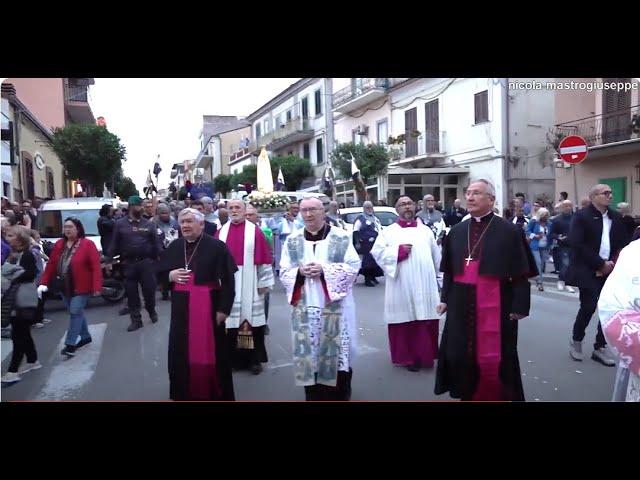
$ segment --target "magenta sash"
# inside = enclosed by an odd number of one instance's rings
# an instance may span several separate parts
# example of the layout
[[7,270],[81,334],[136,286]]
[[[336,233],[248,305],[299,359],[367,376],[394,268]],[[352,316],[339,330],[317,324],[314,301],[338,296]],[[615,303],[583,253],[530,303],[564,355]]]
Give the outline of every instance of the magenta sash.
[[498,278],[479,275],[479,261],[473,260],[467,266],[465,261],[463,274],[454,276],[454,282],[465,284],[471,284],[476,286],[476,358],[479,370],[479,375],[477,387],[471,400],[505,400],[503,388],[499,378],[499,368],[501,360],[501,307],[500,282]]
[[174,284],[174,290],[189,293],[187,336],[188,336],[189,391],[192,399],[211,400],[211,392],[215,390],[221,396],[221,391],[217,376],[215,349],[215,337],[212,319],[211,290],[220,288],[213,284],[194,285],[193,273],[191,273],[188,284]]

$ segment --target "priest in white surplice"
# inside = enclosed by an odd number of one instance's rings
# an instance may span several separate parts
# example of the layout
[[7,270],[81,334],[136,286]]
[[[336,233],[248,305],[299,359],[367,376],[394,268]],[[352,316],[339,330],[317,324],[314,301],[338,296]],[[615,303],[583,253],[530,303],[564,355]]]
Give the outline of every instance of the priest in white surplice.
[[349,400],[351,393],[352,362],[356,338],[355,311],[352,289],[360,268],[360,260],[348,233],[340,228],[332,227],[325,221],[325,213],[321,200],[310,198],[301,201],[300,210],[304,223],[304,228],[291,233],[283,246],[280,267],[280,277],[286,289],[288,303],[293,306],[292,323],[292,333],[295,381],[297,385],[305,387],[306,400]]
[[441,253],[431,230],[415,218],[415,204],[409,197],[403,196],[396,203],[396,210],[399,216],[399,220],[382,231],[377,238],[371,251],[372,256],[385,273],[386,278],[384,319],[388,325],[389,339],[392,363],[405,366],[411,371],[418,371],[421,367],[432,368],[437,355],[439,314],[436,309],[439,302],[439,294],[436,274],[439,268]]
[[261,363],[268,361],[264,340],[264,332],[266,323],[264,295],[274,284],[271,250],[261,229],[245,219],[246,207],[242,200],[230,200],[228,206],[230,220],[215,235],[226,244],[238,267],[235,277],[235,297],[230,316],[226,319],[227,334],[232,352],[232,363],[234,368],[249,369],[256,375],[262,371]]

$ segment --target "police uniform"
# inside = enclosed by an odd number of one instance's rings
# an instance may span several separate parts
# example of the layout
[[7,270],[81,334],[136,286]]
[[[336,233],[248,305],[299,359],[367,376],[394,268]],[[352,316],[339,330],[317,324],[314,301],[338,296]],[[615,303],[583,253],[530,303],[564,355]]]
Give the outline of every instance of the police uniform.
[[[142,327],[141,314],[140,309],[141,305],[138,290],[138,283],[142,288],[143,295],[145,302],[145,308],[148,312],[153,323],[158,319],[155,307],[155,295],[157,284],[154,265],[159,255],[160,248],[156,225],[145,218],[136,219],[128,216],[117,221],[115,226],[109,254],[113,257],[119,254],[123,265],[123,271],[129,311],[132,323],[128,330],[132,331]],[[137,200],[129,199],[130,205]]]

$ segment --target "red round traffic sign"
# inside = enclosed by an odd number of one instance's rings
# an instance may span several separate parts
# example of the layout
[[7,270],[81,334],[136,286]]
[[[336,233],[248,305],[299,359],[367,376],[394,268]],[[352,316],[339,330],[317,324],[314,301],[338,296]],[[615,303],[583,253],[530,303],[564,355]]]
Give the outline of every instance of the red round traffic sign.
[[564,137],[560,142],[558,150],[561,157],[565,162],[572,164],[577,164],[583,161],[587,156],[588,151],[587,144],[584,138],[576,135]]

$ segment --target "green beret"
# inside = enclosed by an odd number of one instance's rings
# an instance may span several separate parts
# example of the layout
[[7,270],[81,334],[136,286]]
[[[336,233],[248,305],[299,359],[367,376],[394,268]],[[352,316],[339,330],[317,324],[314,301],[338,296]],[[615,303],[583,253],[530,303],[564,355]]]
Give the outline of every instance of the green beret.
[[140,205],[142,204],[142,200],[140,196],[134,195],[132,196],[130,196],[128,200],[128,204],[129,206],[136,205]]

